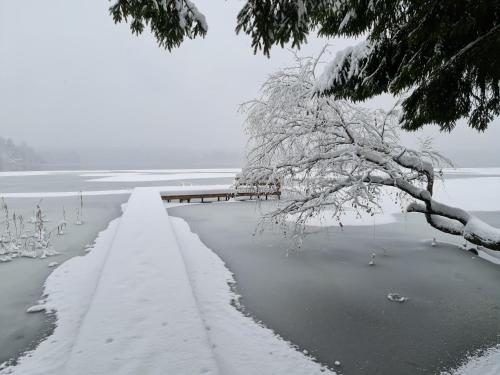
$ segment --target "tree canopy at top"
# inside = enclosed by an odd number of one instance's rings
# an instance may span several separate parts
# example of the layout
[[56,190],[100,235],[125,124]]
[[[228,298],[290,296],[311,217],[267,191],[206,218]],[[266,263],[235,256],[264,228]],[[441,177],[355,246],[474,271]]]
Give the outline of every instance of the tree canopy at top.
[[[317,93],[355,101],[359,101],[384,93],[398,95],[409,92],[403,103],[402,127],[409,130],[416,130],[427,124],[434,123],[444,130],[451,130],[459,118],[467,118],[469,126],[479,130],[485,130],[494,117],[500,113],[500,0],[247,0],[237,17],[236,31],[250,35],[254,52],[261,51],[268,56],[273,46],[291,43],[293,47],[301,47],[311,30],[328,37],[345,36],[366,36],[366,41],[338,53],[319,79],[316,86]],[[170,49],[181,44],[185,38],[204,36],[208,29],[204,17],[191,0],[113,0],[110,11],[116,23],[131,18],[131,30],[139,35],[148,25],[162,47]]]

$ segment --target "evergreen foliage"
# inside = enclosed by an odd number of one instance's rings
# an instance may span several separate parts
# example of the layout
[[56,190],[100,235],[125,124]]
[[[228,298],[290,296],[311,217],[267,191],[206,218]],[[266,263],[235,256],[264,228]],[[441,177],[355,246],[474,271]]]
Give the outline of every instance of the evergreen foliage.
[[[402,126],[409,130],[416,130],[429,123],[438,124],[442,130],[452,130],[459,118],[467,118],[469,126],[479,130],[485,130],[494,117],[500,114],[500,0],[247,0],[238,16],[236,31],[250,35],[255,53],[260,50],[268,56],[273,46],[291,43],[293,47],[301,47],[311,30],[328,37],[347,36],[366,36],[367,40],[365,44],[341,52],[328,68],[318,86],[318,92],[338,98],[361,101],[382,93],[390,93],[394,95],[409,94],[403,102]],[[136,33],[141,33],[147,23],[161,45],[169,49],[179,45],[185,37],[204,36],[207,30],[204,20],[189,0],[115,0],[116,4],[110,8],[116,22],[132,17],[131,28]]]
[[110,7],[110,12],[116,24],[117,23],[131,19],[130,26],[133,33],[140,34],[144,31],[145,26],[148,25],[158,42],[160,46],[170,50],[175,47],[177,47],[183,42],[185,37],[192,39],[199,35],[205,36],[207,31],[207,27],[204,16],[199,12],[194,4],[189,0],[116,0],[114,4]]

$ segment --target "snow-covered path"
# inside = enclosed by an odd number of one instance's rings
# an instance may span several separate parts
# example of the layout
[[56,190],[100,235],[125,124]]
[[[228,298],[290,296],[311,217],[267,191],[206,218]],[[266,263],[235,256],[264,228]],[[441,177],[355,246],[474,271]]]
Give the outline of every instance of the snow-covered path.
[[219,373],[196,303],[174,233],[159,196],[154,190],[138,188],[130,198],[100,277],[98,287],[80,329],[65,370],[65,374],[181,374],[215,374]]
[[46,375],[162,374],[183,375],[200,374],[237,375],[320,374],[331,373],[273,333],[242,314],[230,304],[233,296],[228,283],[232,281],[232,276],[218,257],[203,245],[182,220],[169,218],[156,188],[137,188],[133,192],[122,217],[112,222],[107,230],[101,233],[93,250],[86,256],[73,258],[54,271],[45,284],[46,299],[42,303],[57,314],[57,326],[53,334],[40,344],[37,349],[22,358],[16,367],[0,370],[0,374]]

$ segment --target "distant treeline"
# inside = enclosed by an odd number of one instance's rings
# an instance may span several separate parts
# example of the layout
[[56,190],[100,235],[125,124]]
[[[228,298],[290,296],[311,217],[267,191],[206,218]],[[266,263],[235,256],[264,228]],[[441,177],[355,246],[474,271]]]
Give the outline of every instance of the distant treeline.
[[39,169],[43,166],[44,162],[43,158],[33,149],[25,143],[15,144],[11,139],[7,139],[0,137],[0,170],[6,171],[7,170],[32,170]]

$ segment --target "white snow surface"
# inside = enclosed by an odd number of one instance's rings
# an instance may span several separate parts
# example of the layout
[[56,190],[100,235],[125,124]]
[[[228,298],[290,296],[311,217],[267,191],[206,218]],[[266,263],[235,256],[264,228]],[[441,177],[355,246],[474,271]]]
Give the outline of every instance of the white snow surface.
[[53,197],[67,197],[78,196],[81,194],[84,196],[107,195],[114,195],[131,194],[133,189],[117,189],[115,190],[106,190],[76,191],[36,192],[12,192],[0,193],[0,197],[7,198],[31,198],[44,197],[48,198]]
[[449,372],[442,372],[441,375],[496,375],[500,374],[500,345],[496,345],[498,346],[488,350],[480,355],[472,357],[469,361],[453,371]]
[[242,375],[291,374],[319,374],[332,373],[278,337],[270,330],[259,325],[229,304],[234,297],[227,283],[234,280],[219,258],[201,243],[181,219],[170,219],[156,189],[136,188],[131,196],[122,217],[112,221],[107,229],[99,234],[93,251],[84,256],[72,258],[54,270],[45,283],[45,298],[39,302],[57,314],[57,325],[54,332],[33,351],[20,359],[16,366],[0,370],[0,374],[42,375],[164,374],[186,375],[197,374]]
[[64,174],[73,174],[85,177],[103,177],[111,175],[134,173],[237,173],[241,172],[241,168],[206,168],[202,169],[151,169],[111,170],[54,170],[32,171],[0,171],[0,177],[17,177],[38,176]]
[[[0,193],[0,197],[7,198],[22,198],[51,197],[66,197],[77,196],[81,194],[84,196],[107,195],[128,194],[132,193],[133,189],[117,189],[117,190],[77,191],[55,192],[26,192],[18,193],[14,192],[10,193]],[[181,194],[209,193],[214,191],[221,192],[231,192],[232,190],[231,185],[225,184],[216,184],[212,185],[202,185],[182,186],[176,185],[147,187],[160,193]]]
[[[457,207],[469,211],[500,211],[500,177],[473,177],[471,178],[456,178],[443,181],[436,181],[434,189],[434,198],[439,202]],[[340,219],[343,225],[375,225],[391,223],[397,221],[394,215],[400,214],[406,209],[406,205],[401,206],[399,203],[395,203],[394,198],[388,194],[384,194],[380,202],[381,210],[377,210],[373,217],[367,214],[363,214],[358,218],[353,211],[349,211]],[[324,212],[308,221],[308,225],[317,226],[338,226],[338,221],[330,215],[327,209]],[[387,186],[386,191],[398,191],[393,188]],[[421,215],[417,213],[413,215]]]
[[489,167],[485,168],[443,168],[442,171],[445,175],[471,175],[469,174],[478,175],[500,175],[500,168],[496,167]]
[[36,313],[44,311],[46,311],[46,306],[42,304],[37,304],[39,305],[34,305],[30,307],[25,311],[28,313]]
[[124,173],[108,174],[107,176],[88,180],[88,182],[140,182],[163,181],[183,180],[198,179],[225,178],[234,178],[237,174],[234,172],[191,172],[189,173],[179,173],[157,174],[135,173]]

